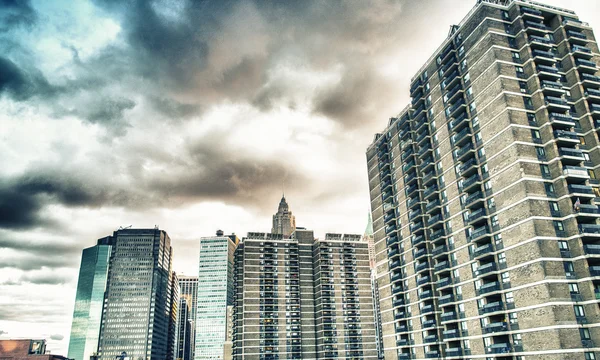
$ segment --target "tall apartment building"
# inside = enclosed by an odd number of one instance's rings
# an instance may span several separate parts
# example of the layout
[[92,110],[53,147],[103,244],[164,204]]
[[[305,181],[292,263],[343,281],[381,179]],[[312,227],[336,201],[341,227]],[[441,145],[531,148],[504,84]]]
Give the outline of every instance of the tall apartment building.
[[166,232],[156,229],[122,229],[115,231],[112,237],[113,244],[109,267],[106,293],[99,339],[99,358],[103,360],[113,360],[124,351],[132,359],[168,360],[173,358],[174,336],[174,308],[172,301],[177,301],[173,287],[177,285],[172,272],[172,254],[171,241]]
[[298,228],[289,239],[280,234],[250,233],[237,248],[235,256],[235,271],[236,293],[234,304],[234,314],[233,359],[292,359],[377,358],[374,320],[369,271],[369,263],[367,243],[360,241],[360,235],[327,234],[324,240],[315,239],[312,231]]
[[411,103],[377,135],[367,151],[367,157],[383,327],[385,359],[461,358],[512,359],[596,359],[600,354],[600,313],[598,303],[600,288],[600,232],[598,202],[600,151],[597,131],[600,127],[600,78],[597,74],[598,48],[592,29],[571,11],[528,1],[481,0],[458,26],[453,26],[448,38],[411,80]]
[[77,287],[68,352],[68,357],[77,360],[89,360],[90,356],[98,351],[98,338],[100,331],[102,312],[112,246],[112,236],[97,240],[97,245],[83,250]]
[[233,256],[239,240],[235,235],[225,235],[220,229],[215,236],[201,238],[200,245],[196,325],[196,337],[194,359],[201,360],[225,359],[225,344],[227,336],[227,308],[233,304],[234,292],[233,273],[234,269]]
[[[181,300],[185,300],[185,304],[182,306],[190,308],[187,310],[181,307],[181,301],[180,304],[179,331],[177,337],[176,344],[178,353],[175,357],[188,360],[194,358],[195,342],[195,323],[197,307],[198,283],[198,277],[179,274],[178,276],[179,288],[179,296]],[[187,321],[191,322],[191,332],[185,331],[185,322],[182,322],[182,317],[185,317]]]
[[295,217],[289,209],[289,206],[284,196],[282,196],[279,204],[277,213],[273,215],[273,221],[271,233],[276,234],[282,234],[286,237],[289,237],[294,230],[296,226]]

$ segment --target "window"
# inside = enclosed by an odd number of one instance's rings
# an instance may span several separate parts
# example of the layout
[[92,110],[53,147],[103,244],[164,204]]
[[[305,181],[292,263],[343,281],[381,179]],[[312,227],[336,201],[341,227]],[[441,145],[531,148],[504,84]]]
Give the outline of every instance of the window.
[[491,198],[487,200],[487,204],[490,209],[495,207],[495,202],[494,198]]
[[519,322],[518,321],[517,313],[512,312],[514,313],[509,313],[509,321],[511,324],[515,324]]
[[514,299],[513,294],[512,292],[507,292],[505,295],[505,299],[507,304],[512,303],[514,303]]
[[491,219],[492,227],[496,227],[499,226],[499,223],[497,215],[495,215],[491,217]]
[[506,263],[506,257],[504,251],[503,253],[499,253],[498,256],[498,263],[502,264]]
[[536,119],[535,114],[529,113],[527,113],[528,121],[532,124],[537,124],[537,120]]
[[596,179],[595,173],[594,170],[590,169],[588,169],[588,173],[591,179]]
[[569,283],[569,289],[571,294],[579,294],[579,290],[578,285],[577,283]]
[[559,207],[557,202],[550,201],[549,204],[550,210],[553,215],[560,215],[559,211]]
[[563,264],[565,272],[565,274],[567,278],[573,278],[575,275],[573,263],[569,261],[564,261]]
[[465,51],[464,45],[460,47],[458,52],[458,56],[461,57],[464,55]]
[[465,75],[463,79],[464,79],[464,81],[465,85],[469,83],[470,81],[470,74],[468,73],[466,74]]
[[428,93],[430,90],[430,84],[428,83],[426,83],[425,88],[425,93]]
[[510,281],[510,276],[508,272],[505,272],[501,274],[501,278],[503,283],[509,283]]
[[540,167],[542,175],[542,176],[546,177],[550,177],[550,170],[548,166],[549,165],[541,164]]
[[580,328],[580,335],[582,340],[590,340],[591,338],[590,333],[588,328]]
[[515,66],[516,75],[519,77],[524,77],[524,68],[520,66]]
[[503,11],[502,13],[503,19],[507,19],[506,20],[510,19],[509,13],[507,11]]
[[523,81],[519,81],[520,92],[526,94],[530,93],[529,92],[528,90],[527,83]]
[[465,58],[463,61],[462,59],[461,66],[461,71],[462,71],[466,70],[467,66],[467,61]]
[[579,305],[575,305],[574,308],[575,316],[578,317],[585,317],[585,314],[583,306]]
[[477,116],[476,116],[474,117],[473,117],[471,121],[473,128],[476,128],[478,126],[479,122],[479,120]]
[[529,110],[533,110],[534,109],[533,104],[531,98],[523,98],[525,108]]
[[472,116],[473,115],[476,113],[476,107],[475,102],[471,102],[469,105],[469,110]]
[[473,92],[472,87],[469,87],[466,91],[467,98],[470,99],[472,98],[473,94]]
[[517,52],[512,52],[512,57],[515,62],[519,63],[521,62],[520,58],[521,60],[520,54]]
[[556,231],[564,231],[564,226],[562,221],[553,221],[554,227]]
[[425,70],[422,76],[423,80],[427,80],[428,78],[428,72],[429,71]]
[[543,147],[536,147],[536,152],[539,160],[540,159],[545,159],[546,157],[545,151]]
[[546,191],[549,196],[553,196],[555,195],[555,191],[554,187],[552,183],[544,183]]
[[563,240],[559,241],[558,242],[558,246],[560,251],[568,251],[569,249],[568,242]]
[[475,138],[476,142],[480,142],[482,141],[482,137],[481,132],[477,132],[475,135]]
[[585,355],[585,360],[594,360],[596,359],[594,353],[592,352],[586,352]]
[[514,38],[510,38],[508,39],[509,43],[509,46],[512,48],[516,49],[517,47],[516,39]]

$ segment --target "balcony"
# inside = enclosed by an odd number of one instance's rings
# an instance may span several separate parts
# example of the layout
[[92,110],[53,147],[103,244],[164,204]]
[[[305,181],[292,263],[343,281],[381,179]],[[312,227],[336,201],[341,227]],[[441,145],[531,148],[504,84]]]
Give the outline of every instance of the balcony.
[[585,159],[581,150],[577,149],[560,147],[559,150],[559,155],[573,159],[579,161],[585,161]]
[[587,38],[585,34],[579,31],[571,30],[567,30],[567,37],[571,40],[578,42],[582,41],[583,43],[587,43]]
[[388,237],[386,241],[386,245],[389,247],[398,243],[399,243],[399,238],[396,236],[390,236],[392,237]]
[[437,214],[439,215],[431,216],[428,220],[428,226],[431,226],[435,224],[436,223],[443,221],[443,217],[441,214]]
[[476,175],[471,176],[465,180],[464,181],[462,184],[462,191],[464,191],[468,189],[471,185],[475,184],[480,181],[481,181],[479,174],[474,174]]
[[568,114],[552,112],[548,115],[553,124],[562,125],[569,127],[575,127],[576,123],[574,121],[573,117],[569,114]]
[[600,77],[598,76],[592,75],[585,73],[581,73],[583,74],[580,74],[583,81],[586,82],[590,82],[596,84],[600,84]]
[[561,95],[565,93],[562,83],[554,81],[546,80],[542,80],[541,82],[541,86],[543,90],[549,93],[554,93],[559,94]]
[[582,167],[572,166],[566,166],[564,167],[563,168],[563,174],[568,177],[573,177],[578,178],[589,179],[590,177],[586,169]]
[[553,44],[553,42],[547,38],[534,35],[529,35],[529,40],[532,46],[533,45],[538,46],[544,48],[551,48]]
[[417,286],[418,286],[422,285],[431,281],[431,280],[430,276],[423,276],[417,279]]
[[457,314],[455,311],[451,311],[449,312],[445,312],[441,314],[441,321],[444,322],[454,320],[458,319],[457,318]]
[[544,32],[549,30],[549,27],[548,27],[542,23],[526,20],[525,22],[525,26],[528,28],[532,28],[534,29],[541,30]]
[[501,301],[494,301],[496,302],[492,302],[488,303],[481,308],[479,310],[480,314],[486,314],[504,310],[503,302]]
[[523,16],[533,16],[537,18],[541,17],[542,19],[543,17],[543,13],[540,11],[539,10],[526,7],[521,7],[521,12]]
[[495,281],[493,282],[487,283],[481,286],[480,287],[477,291],[478,295],[480,295],[500,290],[501,289],[500,284],[499,282]]
[[509,343],[498,343],[490,346],[486,347],[486,353],[491,354],[498,354],[509,353],[512,351],[511,344]]
[[538,76],[542,78],[548,78],[553,80],[561,78],[560,77],[559,70],[556,68],[552,66],[542,65],[537,65]]
[[581,195],[586,196],[584,195],[589,195],[595,198],[595,194],[591,186],[586,185],[570,184],[568,187],[569,193],[574,194]]
[[586,97],[595,97],[600,98],[600,90],[589,88],[591,89],[586,89],[585,94]]
[[444,244],[433,248],[432,251],[432,256],[436,256],[440,254],[444,253],[448,251],[447,246]]
[[567,101],[561,98],[552,96],[546,96],[545,99],[545,105],[549,107],[550,108],[557,108],[565,110],[569,110],[570,106]]
[[580,141],[578,136],[576,132],[560,130],[557,130],[553,132],[554,137],[558,140],[563,141],[561,142],[576,143],[578,144]]
[[463,349],[460,347],[456,347],[454,348],[446,348],[445,352],[445,356],[448,357],[459,357],[463,356]]
[[459,159],[464,155],[471,151],[473,151],[473,147],[472,143],[470,143],[458,149],[455,154],[456,158]]
[[577,59],[576,57],[575,62],[577,66],[583,68],[580,70],[584,71],[588,71],[592,73],[592,74],[596,72],[598,68],[597,67],[596,63],[592,61],[583,59]]
[[424,343],[433,343],[438,341],[438,339],[436,335],[431,335],[424,337],[423,340]]
[[478,191],[466,197],[464,202],[464,206],[467,206],[473,203],[478,200],[483,199],[484,197],[483,193],[480,191]]
[[599,210],[598,206],[589,204],[581,204],[579,207],[578,213],[581,215],[582,214],[591,214],[596,215],[600,214],[600,208]]
[[423,229],[423,223],[421,222],[416,222],[418,223],[414,223],[409,226],[410,231],[413,232],[413,233]]
[[425,239],[424,235],[419,235],[417,236],[413,235],[413,240],[412,238],[411,243],[414,247],[415,246],[419,244],[420,244],[425,241]]
[[476,248],[471,255],[471,258],[474,259],[483,255],[493,252],[493,247],[491,243],[487,243],[489,244],[486,244]]
[[416,265],[415,266],[415,271],[418,272],[425,269],[429,268],[429,262],[425,261],[425,262],[420,263]]
[[444,261],[437,263],[434,267],[434,269],[436,272],[450,268],[450,265],[448,261]]
[[578,228],[579,228],[579,233],[582,234],[600,234],[600,225],[590,224],[580,224]]
[[590,26],[588,23],[573,19],[566,19],[562,21],[562,25],[566,28],[569,29],[574,28],[578,29],[585,28],[589,28]]
[[428,202],[426,206],[426,211],[429,211],[438,206],[440,206],[440,200],[438,199],[433,199]]
[[427,254],[427,250],[425,247],[414,252],[414,259],[417,259]]
[[430,195],[439,190],[437,186],[429,186],[423,193],[423,197],[426,198]]
[[497,270],[496,264],[494,263],[486,263],[488,264],[480,265],[475,272],[475,276],[478,276],[486,274]]
[[423,329],[430,328],[436,326],[436,321],[434,320],[427,320],[422,323],[422,327]]
[[452,294],[448,294],[446,295],[440,296],[438,299],[438,304],[441,305],[453,302],[454,300],[454,295]]
[[[534,49],[532,52],[532,54],[536,60],[543,60],[552,63],[557,62],[554,58],[555,56],[553,52],[549,51],[540,50]],[[539,58],[543,58],[544,59],[539,59]]]
[[459,116],[449,123],[451,129],[455,129],[464,122],[466,123],[466,121],[468,118],[468,116],[466,112],[465,112]]
[[479,219],[487,215],[486,213],[486,209],[485,208],[482,208],[470,213],[468,217],[468,222],[470,223]]
[[443,333],[443,337],[446,339],[451,339],[460,337],[465,336],[467,336],[467,332],[465,331],[461,331],[457,329],[450,329],[448,330],[444,330]]
[[454,139],[453,141],[455,145],[457,145],[463,141],[463,140],[469,138],[470,140],[470,129],[468,128],[466,128],[460,132],[452,137]]
[[440,229],[435,231],[430,234],[429,239],[433,241],[438,239],[439,238],[446,235],[445,231],[444,229]]
[[442,288],[449,285],[453,284],[453,282],[452,278],[448,277],[444,277],[446,278],[439,279],[436,283],[436,285],[438,288]]
[[491,323],[485,326],[484,331],[484,333],[492,333],[508,331],[508,324],[505,322],[494,322],[496,323]]
[[600,244],[587,244],[585,245],[584,246],[584,251],[586,254],[595,255],[600,255]]
[[473,230],[468,238],[471,242],[481,237],[489,234],[489,230],[487,226],[487,225],[481,227],[473,229]]

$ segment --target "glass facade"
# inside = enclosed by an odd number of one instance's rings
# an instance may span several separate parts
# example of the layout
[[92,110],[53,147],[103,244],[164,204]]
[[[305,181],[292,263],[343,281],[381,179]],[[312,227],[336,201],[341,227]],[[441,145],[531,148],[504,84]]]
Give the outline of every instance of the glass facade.
[[195,352],[194,356],[195,360],[206,359],[224,359],[224,347],[227,331],[227,306],[233,304],[233,283],[232,279],[233,271],[233,254],[237,242],[226,236],[201,238],[200,248],[198,286]]
[[77,360],[85,360],[89,359],[91,355],[97,351],[98,345],[98,335],[100,331],[101,319],[110,257],[112,245],[107,244],[100,244],[83,250],[76,295],[68,353],[68,357]]

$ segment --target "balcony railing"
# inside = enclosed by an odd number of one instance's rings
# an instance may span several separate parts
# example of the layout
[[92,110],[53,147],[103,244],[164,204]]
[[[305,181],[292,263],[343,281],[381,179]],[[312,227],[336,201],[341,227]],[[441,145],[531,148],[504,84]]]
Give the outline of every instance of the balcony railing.
[[582,167],[570,166],[566,166],[564,167],[563,168],[563,174],[567,176],[584,177],[588,177],[589,179],[589,175],[586,169]]
[[538,72],[548,72],[556,74],[558,74],[559,70],[556,68],[551,66],[543,65],[537,65],[537,68]]
[[595,62],[583,59],[576,59],[575,61],[576,65],[581,66],[586,66],[594,68],[597,68],[597,66]]
[[543,30],[548,30],[549,28],[545,25],[542,23],[538,23],[530,21],[525,21],[526,26],[528,27],[532,27]]
[[568,37],[572,37],[580,39],[587,39],[586,35],[584,33],[576,31],[571,30],[567,30],[567,35]]
[[532,35],[530,35],[529,38],[530,42],[536,42],[550,45],[553,42],[548,39],[543,37]]
[[581,76],[584,80],[586,80],[596,82],[600,82],[600,77],[598,76],[592,75],[585,73],[581,74]]
[[489,293],[491,292],[500,290],[500,283],[496,281],[482,285],[478,290],[478,292],[481,296],[481,294]]

